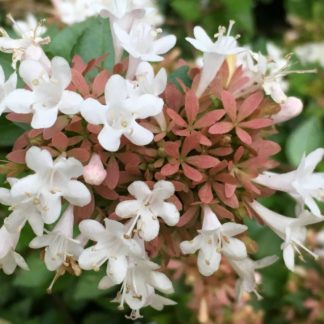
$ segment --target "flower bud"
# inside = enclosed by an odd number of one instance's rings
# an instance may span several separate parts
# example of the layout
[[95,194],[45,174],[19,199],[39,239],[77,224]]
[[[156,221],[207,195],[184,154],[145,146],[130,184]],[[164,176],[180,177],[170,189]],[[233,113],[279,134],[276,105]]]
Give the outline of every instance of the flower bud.
[[289,120],[297,116],[302,112],[303,108],[303,104],[301,100],[295,97],[288,97],[286,101],[281,104],[281,111],[276,114],[272,116],[274,123],[281,123]]
[[99,185],[105,180],[107,173],[98,154],[93,154],[87,166],[84,167],[83,176],[86,183],[93,185]]

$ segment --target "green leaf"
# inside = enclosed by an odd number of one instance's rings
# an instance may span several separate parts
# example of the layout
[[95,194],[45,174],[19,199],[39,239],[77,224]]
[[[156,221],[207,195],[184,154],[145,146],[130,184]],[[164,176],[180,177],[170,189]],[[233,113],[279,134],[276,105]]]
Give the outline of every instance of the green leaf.
[[7,120],[6,120],[4,116],[1,116],[0,121],[1,136],[0,139],[0,147],[12,146],[20,135],[24,132],[24,129],[23,129],[19,126]]
[[304,153],[307,154],[319,147],[323,144],[323,127],[320,120],[316,117],[312,117],[304,122],[292,132],[288,138],[287,142],[286,151],[287,157],[290,163],[297,167]]
[[172,4],[173,9],[185,20],[194,21],[198,20],[201,16],[201,6],[200,1],[194,0],[173,0],[171,6]]
[[94,299],[107,293],[107,291],[101,290],[98,289],[98,286],[99,282],[104,275],[104,271],[95,272],[93,271],[89,271],[87,272],[83,272],[77,283],[74,293],[74,299],[78,301],[82,300],[93,299]]
[[89,62],[91,60],[99,57],[105,54],[108,55],[104,62],[104,67],[111,70],[113,68],[115,60],[114,56],[114,52],[113,41],[109,23],[107,19],[99,17],[89,19],[89,24],[87,28],[84,32],[80,37],[76,46],[74,49],[74,54],[77,54],[81,56],[85,62]]
[[191,85],[191,80],[188,75],[189,68],[186,66],[182,66],[169,75],[168,80],[168,82],[174,83],[178,88],[180,91],[181,89],[181,87],[178,81],[178,79],[182,81],[187,87],[190,87]]

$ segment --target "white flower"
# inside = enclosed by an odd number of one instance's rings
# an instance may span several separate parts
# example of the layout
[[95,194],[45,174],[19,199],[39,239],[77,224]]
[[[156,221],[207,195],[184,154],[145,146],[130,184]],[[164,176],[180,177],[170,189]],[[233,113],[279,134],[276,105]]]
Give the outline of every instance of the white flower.
[[306,43],[299,46],[295,48],[295,52],[296,54],[303,64],[312,63],[319,63],[323,68],[324,66],[324,42],[315,42],[311,43]]
[[174,35],[170,35],[159,38],[157,38],[161,30],[154,30],[151,25],[143,22],[135,22],[133,25],[129,33],[125,31],[116,24],[113,26],[115,34],[121,45],[129,54],[129,63],[127,75],[127,79],[132,79],[136,71],[139,64],[144,61],[153,62],[158,62],[163,60],[163,54],[167,53],[172,48],[173,48],[176,42],[176,38]]
[[69,206],[53,229],[53,230],[44,235],[35,238],[30,242],[29,246],[34,249],[37,249],[45,247],[45,256],[44,260],[47,268],[50,271],[55,271],[59,269],[66,261],[68,257],[72,257],[77,260],[79,256],[83,249],[81,243],[78,241],[73,239],[73,223],[74,225],[73,207]]
[[19,35],[31,38],[35,37],[39,37],[45,33],[46,33],[47,29],[43,24],[44,23],[39,23],[34,15],[30,13],[28,13],[25,20],[19,20],[14,22],[13,27],[14,31]]
[[3,225],[0,229],[0,269],[2,268],[5,274],[9,275],[13,273],[18,265],[21,268],[25,270],[29,270],[28,266],[22,256],[19,255],[15,250],[17,244],[19,239],[19,233],[9,233]]
[[82,252],[79,258],[79,264],[82,269],[89,270],[99,270],[100,267],[109,260],[107,268],[107,274],[110,274],[111,278],[116,284],[120,282],[119,278],[124,276],[127,270],[127,263],[128,265],[127,257],[134,254],[140,256],[145,253],[143,248],[138,241],[131,239],[125,237],[126,230],[124,225],[118,222],[105,218],[105,226],[94,220],[85,220],[78,224],[82,235],[93,241],[97,242],[96,245],[89,247]]
[[89,17],[95,15],[95,12],[92,7],[91,2],[93,1],[85,0],[51,0],[56,10],[57,14],[61,21],[66,24],[71,25],[85,20]]
[[295,251],[301,256],[300,248],[304,249],[306,252],[310,253],[313,257],[317,258],[317,256],[312,252],[304,246],[306,239],[307,230],[306,229],[306,225],[314,224],[323,221],[324,217],[315,216],[307,211],[302,212],[297,218],[292,218],[281,215],[270,210],[258,203],[259,202],[254,201],[251,206],[258,214],[263,221],[284,241],[283,245],[282,245],[284,261],[288,269],[294,272],[295,260]]
[[0,117],[3,112],[7,112],[8,111],[6,103],[6,99],[9,94],[14,90],[16,89],[17,81],[17,77],[16,73],[11,74],[11,75],[6,82],[5,79],[5,75],[2,67],[0,64]]
[[17,39],[11,38],[7,32],[2,28],[0,28],[0,51],[13,54],[12,61],[12,65],[15,69],[18,61],[27,59],[31,59],[39,62],[43,65],[45,69],[49,68],[50,63],[48,58],[41,47],[43,45],[47,45],[50,41],[49,37],[42,38],[41,35],[44,31],[43,20],[35,25],[33,24],[29,26],[20,22],[17,23],[10,15],[8,15],[9,19],[13,22],[14,29],[21,38]]
[[51,73],[47,72],[40,63],[32,60],[26,60],[21,63],[19,70],[20,75],[25,82],[32,90],[18,89],[10,93],[6,100],[7,105],[13,112],[24,114],[32,113],[33,115],[31,126],[36,129],[41,128],[49,128],[56,122],[59,111],[70,116],[79,112],[79,107],[83,101],[82,97],[78,94],[69,90],[65,90],[69,85],[71,81],[71,70],[66,60],[60,57],[54,57],[51,63]]
[[314,200],[324,201],[324,173],[318,173],[314,172],[317,165],[323,158],[324,154],[324,149],[320,148],[312,152],[307,156],[304,155],[297,169],[287,173],[279,174],[271,172],[264,172],[252,181],[275,190],[286,192],[296,200],[298,204],[299,210],[302,210],[304,205],[306,205],[314,215],[318,216],[322,215],[319,208]]
[[229,263],[234,270],[239,276],[239,279],[237,280],[236,287],[237,298],[240,299],[244,292],[251,293],[249,292],[254,292],[259,299],[263,298],[258,294],[256,288],[257,284],[256,279],[256,275],[255,270],[263,268],[269,266],[278,260],[278,256],[271,256],[255,261],[254,261],[248,257],[240,259],[234,258],[224,253]]
[[104,168],[103,164],[99,155],[95,153],[92,155],[88,165],[85,166],[83,170],[83,176],[86,183],[93,185],[100,185],[105,179],[107,175],[107,171]]
[[213,42],[202,27],[198,26],[194,27],[194,34],[195,38],[186,37],[186,40],[192,44],[195,48],[203,52],[203,66],[202,70],[199,84],[196,92],[198,97],[202,95],[216,75],[226,58],[230,55],[236,54],[243,51],[243,49],[237,46],[237,37],[230,36],[231,30],[235,22],[231,20],[226,34],[226,28],[222,26],[220,27],[218,33],[214,36],[217,38],[215,42]]
[[87,99],[81,107],[81,114],[89,123],[97,125],[104,125],[98,136],[99,141],[103,148],[113,152],[118,150],[120,145],[120,140],[123,135],[136,145],[148,145],[153,139],[153,134],[148,130],[137,123],[135,119],[142,119],[159,114],[163,107],[163,100],[152,95],[148,94],[139,96],[134,92],[133,85],[118,75],[114,75],[107,81],[105,92],[106,105],[102,105],[97,101],[93,99]]
[[198,257],[198,267],[201,274],[205,276],[210,276],[218,270],[221,259],[221,252],[226,252],[226,254],[238,259],[247,258],[247,251],[244,243],[237,239],[233,238],[233,236],[237,235],[247,230],[247,226],[230,222],[223,224],[220,223],[216,215],[209,206],[205,205],[203,208],[203,223],[202,228],[197,236],[191,241],[185,241],[181,242],[180,247],[184,254],[192,254],[199,250]]
[[[29,198],[34,204],[39,205],[38,210],[42,212],[42,221],[47,224],[53,224],[59,217],[61,210],[61,197],[64,198],[73,205],[78,206],[85,206],[90,202],[91,196],[89,191],[84,184],[79,181],[71,179],[81,176],[83,172],[83,166],[79,161],[73,158],[58,157],[54,162],[50,154],[47,150],[42,150],[37,147],[31,147],[26,154],[26,163],[29,169],[33,170],[35,173],[19,180],[12,185],[11,194],[15,200],[19,199],[23,202]],[[30,215],[25,215],[25,218],[31,221]],[[18,218],[22,215],[15,215]]]
[[121,202],[117,205],[115,211],[118,216],[124,218],[132,218],[132,223],[127,234],[130,237],[136,225],[138,235],[146,241],[150,241],[157,237],[160,227],[158,217],[162,218],[167,225],[172,226],[176,225],[179,220],[179,213],[175,205],[169,202],[164,201],[173,195],[175,190],[173,184],[167,181],[162,180],[155,183],[153,190],[150,189],[144,181],[134,181],[128,188],[129,193],[135,197],[135,200],[129,200]]
[[[156,271],[159,267],[158,265],[147,260],[142,260],[134,258],[129,258],[127,265],[125,263],[126,270],[120,278],[119,283],[122,283],[122,287],[115,300],[115,301],[120,303],[119,308],[123,310],[125,302],[132,310],[131,315],[128,317],[134,320],[140,318],[140,309],[146,306],[151,306],[158,310],[162,309],[164,305],[173,305],[176,303],[171,300],[156,294],[155,289],[167,294],[173,293],[173,289],[172,282],[163,273]],[[100,289],[108,289],[117,284],[113,281],[112,281],[109,275],[107,275],[100,281],[99,286]]]

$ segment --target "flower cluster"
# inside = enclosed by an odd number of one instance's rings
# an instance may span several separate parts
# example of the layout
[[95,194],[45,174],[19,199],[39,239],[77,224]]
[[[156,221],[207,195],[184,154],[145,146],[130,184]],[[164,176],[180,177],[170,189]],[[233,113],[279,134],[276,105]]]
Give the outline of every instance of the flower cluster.
[[[3,30],[0,39],[0,50],[12,54],[13,66],[17,68],[7,81],[0,69],[0,113],[5,113],[8,120],[25,123],[31,127],[18,138],[6,163],[0,166],[0,171],[7,175],[8,188],[0,188],[0,202],[10,208],[0,230],[0,265],[6,273],[11,274],[17,266],[28,269],[26,262],[15,250],[24,227],[28,222],[35,235],[29,245],[33,249],[44,249],[43,258],[48,271],[56,271],[55,280],[66,272],[79,276],[82,270],[96,271],[105,265],[106,273],[99,283],[99,289],[120,288],[115,300],[122,309],[126,303],[131,308],[131,319],[139,318],[141,308],[150,306],[158,310],[176,303],[158,293],[173,293],[172,281],[162,272],[174,268],[174,262],[192,262],[192,257],[183,257],[197,252],[197,267],[202,276],[210,277],[223,269],[233,278],[234,272],[239,277],[236,284],[237,298],[253,291],[258,297],[256,271],[277,261],[277,255],[254,261],[249,255],[247,228],[243,223],[245,217],[259,218],[283,240],[284,261],[289,269],[294,270],[294,255],[303,249],[315,256],[305,245],[306,226],[324,220],[314,199],[324,201],[324,175],[313,171],[323,157],[324,149],[318,149],[303,159],[297,170],[281,175],[268,171],[278,165],[270,158],[281,150],[279,145],[266,138],[276,131],[275,124],[294,117],[303,110],[301,100],[286,95],[283,79],[289,62],[254,53],[238,45],[238,37],[231,35],[234,22],[230,21],[229,28],[220,27],[213,41],[200,26],[194,27],[194,38],[186,38],[203,55],[202,69],[190,68],[183,60],[178,65],[186,68],[189,83],[182,80],[168,81],[167,69],[158,67],[164,55],[175,46],[176,36],[164,34],[153,26],[151,5],[144,1],[125,0],[121,1],[92,1],[93,6],[79,0],[74,8],[70,1],[53,1],[66,23],[73,23],[96,13],[108,18],[114,42],[115,66],[111,72],[101,67],[102,57],[86,63],[77,55],[71,64],[61,57],[48,57],[42,46],[50,40],[41,34],[45,31],[43,23],[22,24],[14,21],[20,39],[13,39]],[[296,219],[280,215],[262,206],[257,199],[273,190],[282,190],[297,200]],[[17,88],[17,73],[24,83],[25,88]],[[150,260],[158,257],[162,266]],[[74,225],[78,225],[79,234],[75,236]]]

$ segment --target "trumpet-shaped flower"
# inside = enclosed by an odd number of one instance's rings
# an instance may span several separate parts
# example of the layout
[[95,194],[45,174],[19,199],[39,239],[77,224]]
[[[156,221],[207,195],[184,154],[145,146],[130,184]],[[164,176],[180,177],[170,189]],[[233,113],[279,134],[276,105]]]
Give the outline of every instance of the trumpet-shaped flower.
[[16,113],[27,114],[32,113],[33,115],[31,126],[36,129],[41,128],[47,128],[53,126],[56,121],[59,111],[70,116],[79,112],[79,108],[83,100],[79,94],[65,89],[68,87],[71,81],[71,70],[66,60],[60,57],[54,57],[51,63],[51,73],[47,72],[40,63],[32,60],[26,60],[21,63],[19,70],[20,76],[32,90],[18,89],[10,93],[6,100],[7,107]]
[[269,256],[256,261],[254,261],[248,257],[240,259],[234,258],[231,256],[224,253],[229,263],[236,273],[238,274],[239,278],[236,284],[236,290],[237,298],[240,299],[244,292],[249,293],[254,292],[259,299],[263,298],[259,294],[256,289],[257,284],[255,270],[263,268],[271,265],[278,260],[278,256]]
[[44,45],[49,44],[51,38],[47,37],[42,38],[41,36],[44,31],[43,20],[35,24],[31,17],[28,24],[14,21],[14,20],[10,15],[8,16],[13,23],[14,28],[17,33],[21,38],[17,39],[12,39],[9,35],[3,28],[0,28],[0,51],[7,53],[13,54],[12,61],[12,65],[15,69],[18,61],[22,60],[31,59],[39,62],[46,69],[50,68],[50,62],[48,58],[44,52],[41,46]]
[[8,111],[6,103],[6,99],[9,94],[16,89],[17,81],[17,77],[16,73],[11,74],[11,75],[6,82],[5,79],[5,75],[2,67],[0,64],[0,117],[3,112],[7,112]]
[[79,258],[79,264],[82,269],[89,270],[98,270],[102,265],[108,261],[107,269],[107,273],[114,282],[119,283],[119,278],[124,276],[127,270],[127,257],[130,255],[136,255],[140,257],[145,253],[143,247],[136,240],[125,237],[126,231],[125,225],[115,221],[105,218],[105,226],[94,220],[85,220],[80,223],[79,227],[82,235],[93,241],[98,242],[93,246],[89,247],[82,252]]
[[124,201],[118,204],[115,211],[118,216],[124,218],[132,218],[132,223],[127,234],[130,237],[135,226],[139,236],[146,241],[151,241],[158,236],[160,225],[158,217],[162,218],[167,225],[172,226],[176,225],[179,220],[179,213],[175,205],[169,202],[165,202],[165,200],[171,197],[174,193],[175,189],[172,183],[167,181],[161,180],[161,181],[156,182],[152,191],[145,182],[139,181],[134,182],[128,187],[128,191],[137,199]]
[[221,253],[223,252],[234,258],[241,259],[247,257],[247,252],[244,242],[232,237],[247,230],[247,226],[230,222],[223,224],[220,223],[216,215],[209,206],[205,205],[203,208],[203,223],[202,228],[197,236],[191,241],[185,241],[181,242],[180,247],[184,254],[191,254],[199,250],[198,257],[198,267],[201,274],[205,276],[210,276],[218,270],[221,259]]
[[18,265],[21,268],[25,270],[29,270],[28,266],[22,256],[19,255],[15,250],[17,244],[19,239],[19,233],[12,233],[8,232],[4,225],[0,229],[0,269],[2,268],[5,274],[9,275],[13,273]]
[[105,92],[106,105],[102,105],[97,101],[93,99],[87,99],[81,107],[81,114],[89,123],[104,126],[98,136],[99,141],[103,148],[113,152],[118,150],[120,145],[120,139],[123,135],[135,145],[148,145],[153,139],[153,134],[148,130],[137,123],[135,119],[142,119],[159,114],[163,107],[163,100],[150,94],[140,95],[135,94],[132,84],[118,75],[114,75],[108,81],[106,85]]
[[55,271],[59,269],[66,261],[67,257],[72,257],[77,260],[83,249],[82,244],[78,241],[73,239],[73,226],[74,222],[73,207],[69,206],[63,214],[58,222],[51,232],[35,238],[30,242],[29,246],[34,249],[37,249],[45,247],[45,256],[44,260],[47,268],[50,271]]
[[167,53],[172,48],[173,48],[176,42],[176,37],[172,35],[165,36],[158,38],[160,30],[153,29],[151,25],[143,22],[134,23],[129,33],[128,33],[116,24],[113,27],[117,38],[121,45],[129,54],[129,63],[127,75],[127,79],[132,79],[136,72],[138,66],[142,61],[155,62],[159,62],[163,60],[163,54]]
[[[81,176],[83,172],[83,167],[81,163],[74,158],[59,157],[54,161],[48,151],[35,147],[31,147],[26,154],[26,163],[29,169],[33,170],[35,173],[27,176],[15,182],[11,189],[11,195],[17,200],[20,198],[22,202],[29,198],[34,204],[38,205],[38,210],[42,211],[42,221],[48,224],[54,223],[59,217],[61,210],[61,196],[73,205],[80,206],[85,206],[90,202],[91,196],[89,191],[84,184],[79,181],[71,179]],[[30,220],[30,215],[24,215]],[[17,218],[22,215],[16,215]]]
[[301,211],[305,204],[315,216],[320,216],[321,212],[314,199],[321,201],[324,201],[324,173],[318,173],[314,172],[317,165],[323,158],[324,154],[324,149],[320,148],[312,152],[306,156],[304,155],[297,169],[287,173],[279,174],[271,172],[265,172],[254,179],[254,182],[272,189],[282,191],[287,193],[297,201],[297,202]]
[[213,42],[202,27],[198,26],[194,27],[194,34],[195,38],[186,37],[186,40],[192,44],[195,48],[203,52],[203,66],[202,70],[199,84],[196,93],[199,98],[205,91],[211,82],[215,77],[220,68],[225,60],[229,55],[233,55],[242,52],[244,49],[237,46],[237,37],[230,36],[231,31],[234,21],[230,21],[229,27],[226,34],[226,27],[220,26],[218,32],[215,36],[217,38],[215,42]]
[[288,269],[294,272],[295,260],[295,251],[301,256],[300,248],[309,253],[316,258],[318,257],[315,254],[305,247],[306,235],[307,234],[306,225],[318,223],[324,221],[324,217],[315,216],[307,211],[303,211],[297,218],[292,218],[281,215],[270,210],[263,206],[258,202],[254,201],[251,206],[264,222],[268,226],[285,242],[282,245],[284,261]]
[[[125,302],[132,310],[130,318],[134,320],[141,317],[140,313],[140,309],[149,305],[160,311],[164,305],[173,305],[176,303],[171,300],[156,294],[154,289],[167,294],[173,293],[173,289],[172,282],[163,273],[156,271],[159,267],[158,265],[147,260],[143,259],[129,258],[128,263],[124,265],[126,269],[120,278],[118,283],[122,283],[122,287],[115,300],[115,301],[120,303],[120,308],[123,309]],[[116,282],[112,281],[109,274],[100,280],[99,287],[101,289],[108,289],[117,284]]]

